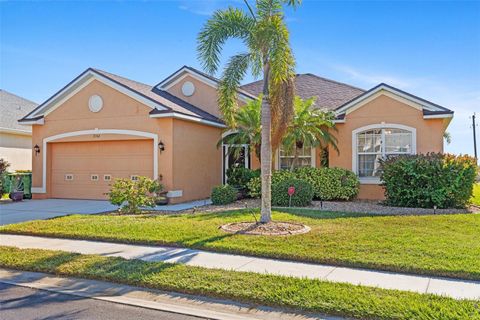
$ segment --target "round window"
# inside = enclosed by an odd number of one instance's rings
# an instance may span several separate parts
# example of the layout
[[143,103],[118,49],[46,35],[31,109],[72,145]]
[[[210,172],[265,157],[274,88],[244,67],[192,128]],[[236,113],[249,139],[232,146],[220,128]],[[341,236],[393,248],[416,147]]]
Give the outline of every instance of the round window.
[[103,105],[103,101],[101,97],[98,95],[92,95],[89,99],[88,103],[89,109],[92,112],[98,112],[102,109]]
[[186,96],[191,96],[193,95],[195,91],[195,87],[193,83],[189,81],[186,81],[182,86],[182,93]]

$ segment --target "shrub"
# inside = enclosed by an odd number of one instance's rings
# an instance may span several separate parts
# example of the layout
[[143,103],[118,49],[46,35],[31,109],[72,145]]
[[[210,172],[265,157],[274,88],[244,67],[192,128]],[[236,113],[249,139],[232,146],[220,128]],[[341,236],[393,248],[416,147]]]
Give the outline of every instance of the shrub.
[[232,203],[236,201],[238,192],[237,189],[230,185],[222,185],[218,186],[215,186],[212,191],[211,198],[212,203],[215,205],[222,205]]
[[[248,195],[253,198],[260,198],[261,196],[261,180],[260,173],[259,171],[259,176],[253,178],[247,183]],[[291,179],[295,177],[295,176],[291,171],[285,170],[277,170],[279,171],[274,171],[272,175],[272,189],[274,185],[287,179]]]
[[156,193],[157,193],[163,190],[163,186],[158,181],[150,179],[146,177],[138,177],[138,180],[134,181],[126,178],[119,178],[114,181],[110,191],[108,194],[110,202],[115,205],[120,205],[119,212],[124,213],[130,213],[135,214],[141,212],[140,207],[155,207]]
[[469,156],[457,156],[448,154],[430,153],[423,155],[405,155],[393,157],[388,157],[380,162],[383,168],[382,184],[385,188],[386,203],[393,206],[432,208],[435,204],[438,208],[455,208],[465,207],[471,197],[476,174],[478,169],[474,158]]
[[359,181],[357,176],[352,171],[341,168],[321,168],[303,167],[295,170],[295,177],[307,181],[312,185],[314,192],[314,198],[320,200],[350,200],[356,197],[359,191]]
[[252,178],[259,177],[260,175],[260,170],[253,170],[243,167],[237,167],[239,168],[234,167],[227,170],[228,184],[234,186],[239,189],[247,189],[247,185],[250,181]]
[[8,191],[5,187],[5,182],[7,170],[10,165],[6,160],[0,158],[0,197],[5,193]]
[[308,206],[311,203],[314,193],[312,186],[306,181],[298,179],[294,179],[290,178],[277,183],[272,186],[272,205],[277,206],[290,206],[290,197],[288,194],[288,188],[292,186],[295,187],[295,192],[291,198],[291,206],[300,207]]

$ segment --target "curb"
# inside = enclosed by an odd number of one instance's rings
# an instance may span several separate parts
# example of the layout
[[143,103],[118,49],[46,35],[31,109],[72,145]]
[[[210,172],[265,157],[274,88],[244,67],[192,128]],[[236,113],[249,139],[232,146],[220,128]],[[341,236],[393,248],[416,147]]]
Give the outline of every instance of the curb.
[[150,309],[197,317],[206,319],[221,320],[308,320],[312,319],[335,320],[340,320],[345,318],[316,315],[294,314],[270,307],[254,306],[229,300],[214,299],[198,296],[174,293],[119,284],[101,281],[75,278],[66,278],[44,273],[20,271],[0,268],[0,282],[8,284],[70,295]]

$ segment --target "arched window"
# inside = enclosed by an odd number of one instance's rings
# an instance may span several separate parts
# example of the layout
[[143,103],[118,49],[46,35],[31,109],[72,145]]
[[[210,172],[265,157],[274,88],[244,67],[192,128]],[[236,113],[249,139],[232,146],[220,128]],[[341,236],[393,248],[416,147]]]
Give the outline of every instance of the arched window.
[[374,125],[360,128],[353,131],[352,140],[353,144],[352,163],[352,169],[359,177],[362,183],[378,183],[381,172],[379,161],[389,155],[412,154],[416,153],[416,132],[415,128],[407,127],[402,125],[388,124],[383,124],[379,125]]

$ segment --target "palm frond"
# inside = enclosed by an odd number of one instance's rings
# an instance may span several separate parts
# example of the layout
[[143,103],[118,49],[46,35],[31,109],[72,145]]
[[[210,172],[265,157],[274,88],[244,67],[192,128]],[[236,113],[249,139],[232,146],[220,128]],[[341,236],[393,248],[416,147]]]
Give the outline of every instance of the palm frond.
[[232,8],[231,7],[225,10],[218,10],[214,12],[213,16],[209,19],[200,32],[197,38],[197,47],[198,57],[204,69],[210,74],[214,74],[218,69],[220,61],[221,49],[228,38],[237,38],[242,39],[247,42],[252,29],[255,24],[255,20],[240,9]]
[[242,53],[231,57],[224,70],[218,88],[218,105],[223,115],[223,119],[229,127],[235,127],[235,115],[238,110],[238,90],[241,81],[244,77],[248,69],[250,62],[250,54],[246,53]]

